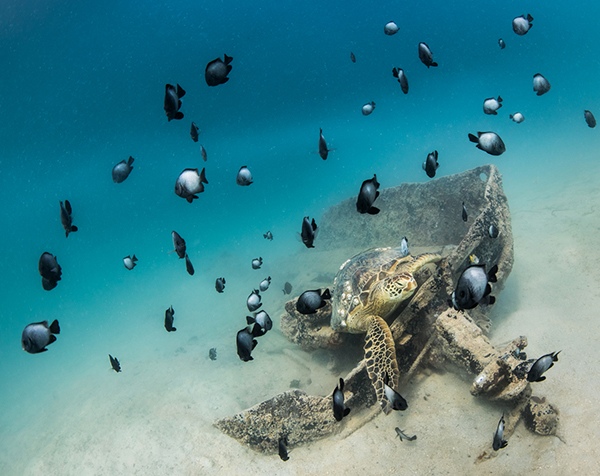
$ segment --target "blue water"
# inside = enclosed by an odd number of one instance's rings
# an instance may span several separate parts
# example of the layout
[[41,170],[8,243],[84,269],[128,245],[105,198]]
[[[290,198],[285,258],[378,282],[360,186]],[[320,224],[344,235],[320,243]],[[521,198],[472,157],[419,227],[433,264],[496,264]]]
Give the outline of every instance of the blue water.
[[[143,365],[163,344],[171,351],[198,333],[204,346],[218,341],[226,372],[228,363],[237,365],[233,338],[244,316],[246,295],[268,274],[273,275],[274,294],[297,272],[270,264],[289,255],[307,252],[297,238],[303,215],[319,218],[329,206],[356,194],[361,182],[376,173],[383,188],[429,180],[420,166],[429,151],[439,150],[439,177],[494,162],[504,175],[507,195],[526,196],[529,186],[558,190],[565,175],[584,171],[598,160],[598,131],[587,128],[582,111],[589,108],[600,118],[598,80],[600,76],[598,16],[600,8],[589,2],[443,1],[421,2],[317,2],[168,2],[21,0],[5,0],[0,6],[0,107],[3,112],[0,130],[0,202],[3,206],[0,360],[2,446],[0,472],[19,475],[53,432],[27,434],[28,426],[39,430],[39,408],[61,407],[62,389],[77,387],[79,379],[100,371],[105,379],[109,352]],[[20,347],[20,332],[29,322],[60,320],[62,333],[43,355],[27,355]],[[205,167],[209,185],[191,205],[173,193],[175,180],[183,168]],[[49,293],[42,289],[36,263],[44,250],[56,254],[63,269],[63,280]],[[234,58],[229,83],[211,88],[204,83],[205,63],[226,53]],[[160,319],[171,303],[197,318],[193,332],[180,325],[180,336],[166,335]],[[495,130],[505,141],[508,151],[498,159],[476,149],[466,134]],[[182,100],[183,120],[167,122],[163,109],[164,83],[179,84],[188,92]],[[177,230],[186,240],[197,274],[191,278],[171,250],[170,230]],[[70,200],[79,231],[65,238],[59,217],[59,200]],[[123,184],[111,182],[112,165],[132,155],[135,169]],[[511,18],[530,12],[535,26],[521,38],[511,32]],[[417,57],[417,42],[428,42],[440,67],[427,69]],[[532,76],[539,71],[553,84],[550,93],[537,98],[532,90]],[[482,113],[483,98],[500,95],[505,99],[497,117]],[[201,127],[200,140],[209,154],[206,164],[188,134],[192,119]],[[237,187],[234,177],[242,164],[249,167],[255,179],[250,187]],[[317,156],[318,129],[322,128],[332,151],[327,162]],[[411,86],[406,96],[390,73],[394,66],[404,68]],[[214,278],[227,276],[226,304],[214,290]],[[16,455],[10,440],[17,430],[30,446]],[[129,273],[122,265],[122,257],[136,253],[140,265]],[[383,35],[383,25],[392,18],[401,28],[393,37]],[[250,260],[261,255],[265,260],[264,274],[250,271]],[[360,107],[371,100],[377,103],[373,115],[364,118]],[[515,125],[507,115],[521,111],[526,121]],[[261,238],[268,229],[276,236],[272,243]],[[497,46],[499,36],[507,41],[505,51]],[[271,304],[281,306],[281,296],[271,297]],[[174,325],[186,320],[181,310]]]

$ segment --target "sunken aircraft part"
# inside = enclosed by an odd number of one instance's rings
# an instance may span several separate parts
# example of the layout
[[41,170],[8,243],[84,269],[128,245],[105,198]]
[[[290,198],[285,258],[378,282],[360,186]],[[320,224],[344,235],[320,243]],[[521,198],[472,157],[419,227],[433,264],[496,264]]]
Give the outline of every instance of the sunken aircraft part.
[[[327,210],[321,220],[319,246],[322,252],[347,250],[347,258],[370,248],[399,245],[403,236],[408,237],[411,255],[428,252],[442,254],[442,261],[419,268],[414,276],[418,284],[416,293],[385,318],[393,336],[401,388],[420,367],[451,368],[474,375],[471,394],[501,401],[512,406],[506,417],[505,437],[509,437],[525,411],[529,428],[544,428],[539,434],[549,434],[548,427],[555,431],[557,420],[537,422],[532,419],[554,417],[558,412],[532,411],[531,394],[531,387],[526,378],[524,355],[527,339],[521,335],[503,347],[495,347],[486,336],[492,324],[487,315],[492,306],[480,305],[468,311],[457,311],[451,306],[450,297],[463,270],[476,258],[490,268],[497,263],[497,281],[492,286],[495,297],[501,291],[512,269],[514,258],[510,212],[498,169],[493,165],[485,165],[462,173],[422,183],[408,183],[382,191],[378,199],[379,215],[368,216],[356,213],[354,198],[350,198]],[[334,424],[330,396],[311,397],[301,392],[286,392],[243,412],[215,423],[222,431],[258,451],[276,454],[278,437],[286,434],[292,448],[335,432],[355,430],[380,413],[375,390],[368,375],[364,358],[344,379],[347,405],[352,408],[352,414],[340,424]],[[362,346],[364,335],[335,332],[329,325],[332,309],[330,303],[310,316],[296,312],[295,299],[286,303],[280,329],[287,338],[305,350],[328,349],[332,351],[347,346]],[[469,214],[466,223],[461,217],[463,202]],[[302,411],[310,398],[316,399],[308,412]],[[491,447],[480,455],[482,460],[492,454]]]

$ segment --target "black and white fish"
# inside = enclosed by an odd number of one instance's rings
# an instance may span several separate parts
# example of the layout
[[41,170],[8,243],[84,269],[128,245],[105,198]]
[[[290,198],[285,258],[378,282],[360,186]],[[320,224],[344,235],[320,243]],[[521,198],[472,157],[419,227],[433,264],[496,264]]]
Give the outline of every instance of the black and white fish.
[[531,29],[532,25],[533,17],[529,14],[525,15],[527,16],[523,15],[516,17],[512,20],[512,27],[514,32],[518,35],[522,36],[526,34]]
[[213,348],[209,349],[209,357],[211,361],[215,361],[217,358],[217,350],[216,348]]
[[236,336],[237,353],[239,357],[242,361],[247,362],[254,359],[252,358],[251,353],[258,343],[252,334],[250,329],[247,326],[239,331]]
[[488,229],[488,234],[490,238],[494,239],[498,237],[499,235],[499,231],[497,227],[493,224],[491,224]]
[[252,333],[254,337],[258,337],[263,335],[272,329],[273,324],[271,319],[267,312],[263,310],[254,313],[254,316],[246,316],[246,321],[249,326],[253,326]]
[[543,374],[555,364],[553,363],[558,361],[558,354],[562,351],[558,351],[553,353],[547,354],[537,359],[528,371],[527,378],[528,382],[540,382],[545,380],[547,378]]
[[457,282],[457,286],[451,297],[452,304],[456,310],[467,310],[475,308],[479,304],[494,304],[495,298],[490,295],[491,291],[491,287],[490,283],[494,283],[497,281],[496,274],[499,266],[495,265],[486,274],[485,264],[470,264],[462,273]]
[[408,81],[405,73],[403,69],[394,67],[392,70],[392,74],[398,81],[400,85],[401,89],[404,94],[408,94],[409,88]]
[[400,411],[405,411],[408,407],[407,402],[396,390],[389,386],[389,377],[387,372],[384,377],[384,393],[393,410]]
[[184,239],[175,231],[172,231],[172,238],[174,249],[180,259],[184,258],[186,254],[186,243]]
[[319,309],[326,305],[326,300],[331,300],[331,295],[329,289],[325,289],[322,293],[321,288],[316,290],[307,290],[300,295],[296,303],[296,310],[300,313],[306,315],[315,313]]
[[254,289],[248,297],[247,300],[247,307],[250,312],[254,312],[262,306],[261,297],[258,290]]
[[185,255],[186,271],[187,271],[189,275],[194,275],[195,271],[192,263],[187,253]]
[[112,170],[112,176],[113,182],[117,183],[121,183],[128,178],[133,168],[133,163],[135,159],[131,155],[127,161],[123,160],[115,165]]
[[377,180],[376,174],[372,177],[374,178],[363,181],[357,198],[356,207],[357,211],[362,214],[367,213],[371,215],[378,214],[381,210],[373,206],[374,201],[379,197],[380,193],[378,190],[380,186],[379,182]]
[[268,240],[271,241],[273,240],[273,235],[271,231],[267,231],[267,232],[263,234],[263,237]]
[[175,312],[172,306],[165,311],[165,314],[164,325],[167,332],[172,332],[178,330],[173,326],[174,320],[174,314]]
[[22,333],[21,342],[23,350],[32,354],[48,351],[46,347],[57,340],[54,334],[60,334],[60,327],[58,321],[54,320],[48,327],[48,321],[44,321],[30,324],[25,327]]
[[409,436],[402,430],[398,427],[397,428],[396,426],[395,431],[397,435],[400,439],[400,441],[403,441],[405,439],[408,441],[413,441],[417,439],[417,435]]
[[112,369],[116,371],[114,372],[121,372],[121,366],[119,360],[115,357],[114,357],[109,354],[109,358]]
[[333,408],[334,418],[339,422],[346,416],[350,413],[350,408],[345,407],[343,388],[344,390],[344,381],[341,377],[339,380],[339,385],[336,385],[332,395],[333,404]]
[[38,264],[38,269],[41,276],[43,289],[48,291],[53,289],[57,286],[57,282],[61,280],[62,272],[62,268],[58,263],[56,257],[48,252],[44,252],[40,257]]
[[206,162],[207,160],[207,152],[204,146],[202,145],[200,145],[200,151],[203,161]]
[[432,52],[426,43],[420,42],[418,46],[418,52],[419,58],[423,64],[428,67],[437,67],[438,63],[433,61],[433,56]]
[[318,228],[314,218],[310,221],[309,217],[305,216],[303,219],[301,231],[301,238],[304,245],[308,248],[314,248],[314,241],[316,236],[317,228]]
[[138,260],[134,253],[134,255],[133,256],[129,255],[123,258],[123,262],[126,269],[131,270],[137,265]]
[[497,451],[502,448],[506,447],[508,443],[504,438],[504,430],[505,424],[504,415],[503,413],[500,419],[496,430],[493,436],[493,442],[492,446],[494,451]]
[[438,158],[438,154],[437,150],[435,150],[428,154],[426,159],[423,163],[422,166],[426,173],[429,178],[434,178],[438,167],[439,167]]
[[239,170],[237,174],[236,181],[237,184],[241,186],[248,186],[253,183],[252,175],[250,171],[247,166],[243,165]]
[[588,110],[584,110],[584,115],[585,121],[588,126],[588,127],[592,128],[596,127],[596,120],[592,112]]
[[268,277],[262,280],[259,285],[259,288],[261,292],[267,291],[269,287],[271,282],[271,278],[269,275]]
[[542,75],[540,73],[536,73],[533,78],[533,89],[537,96],[540,96],[548,92],[551,88],[549,81]]
[[291,283],[287,282],[284,284],[283,293],[286,294],[290,294],[292,290],[292,287]]
[[408,256],[409,252],[409,246],[407,237],[406,236],[402,238],[400,246],[402,256]]
[[263,263],[263,261],[262,257],[257,257],[259,258],[254,258],[251,263],[252,267],[252,269],[260,269]]
[[224,277],[219,277],[221,278],[217,278],[215,282],[215,288],[218,293],[223,293],[225,287],[226,281]]
[[205,69],[205,79],[208,86],[215,86],[226,83],[229,79],[228,75],[232,69],[231,63],[233,58],[225,54],[224,56],[224,60],[217,58],[208,63]]
[[384,33],[389,36],[391,36],[395,34],[399,31],[399,27],[397,25],[394,21],[390,21],[384,25]]
[[181,99],[186,93],[178,83],[176,87],[170,84],[166,84],[165,88],[164,109],[169,122],[174,119],[179,120],[183,118],[184,114],[179,110],[182,104]]
[[200,173],[197,168],[192,169],[188,168],[182,171],[176,181],[175,188],[175,194],[185,199],[190,203],[199,196],[195,195],[204,191],[204,184],[208,184],[205,174],[205,170],[204,167]]
[[520,123],[524,121],[525,119],[522,113],[518,112],[509,115],[509,118],[514,121],[514,122],[519,124]]
[[466,207],[464,202],[462,202],[462,220],[465,222],[469,221],[468,220],[468,215]]
[[483,110],[485,114],[492,115],[497,115],[497,110],[502,107],[502,103],[503,99],[499,95],[497,99],[492,97],[490,98],[486,98],[483,103]]
[[287,448],[288,442],[287,436],[281,436],[278,441],[278,450],[279,456],[281,460],[285,461],[289,460],[288,452]]
[[498,44],[500,48],[500,49],[504,49],[506,46],[506,45],[505,41],[501,38],[498,39]]
[[470,141],[477,144],[476,147],[481,150],[491,155],[498,156],[502,154],[506,151],[506,147],[499,135],[494,132],[489,131],[487,132],[477,132],[477,136],[469,133],[468,137]]
[[192,120],[190,132],[191,137],[194,142],[198,142],[199,138],[199,128]]
[[374,101],[370,101],[372,102],[367,103],[362,106],[362,114],[366,116],[370,115],[374,110],[376,105]]
[[350,58],[352,63],[356,63],[356,58],[354,53],[352,52],[350,52]]
[[328,153],[334,149],[328,149],[326,141],[324,137],[322,129],[320,128],[319,144],[318,148],[320,157],[325,161],[328,157]]
[[70,202],[67,200],[63,201],[60,201],[60,214],[61,222],[66,234],[66,237],[68,237],[69,233],[78,231],[78,227],[72,224],[72,208]]

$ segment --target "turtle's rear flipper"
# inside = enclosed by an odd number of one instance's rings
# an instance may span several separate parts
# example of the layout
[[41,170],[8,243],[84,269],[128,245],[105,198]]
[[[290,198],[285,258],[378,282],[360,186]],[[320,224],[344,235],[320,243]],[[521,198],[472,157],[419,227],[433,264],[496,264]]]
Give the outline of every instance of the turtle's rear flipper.
[[365,316],[369,321],[364,348],[368,375],[375,389],[378,401],[382,406],[383,411],[387,414],[391,411],[391,406],[385,397],[384,388],[384,380],[386,373],[390,379],[388,385],[396,389],[398,384],[399,372],[396,357],[394,341],[388,325],[381,317],[375,316]]

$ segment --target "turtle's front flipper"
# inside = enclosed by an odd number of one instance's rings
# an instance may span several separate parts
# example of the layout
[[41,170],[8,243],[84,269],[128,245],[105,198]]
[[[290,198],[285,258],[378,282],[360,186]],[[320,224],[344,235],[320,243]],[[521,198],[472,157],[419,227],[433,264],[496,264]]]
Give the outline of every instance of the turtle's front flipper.
[[396,389],[398,384],[399,372],[396,357],[394,341],[389,327],[385,321],[380,317],[372,315],[368,317],[369,323],[364,346],[367,371],[376,392],[378,402],[382,405],[382,409],[386,414],[390,412],[391,408],[385,397],[384,390],[384,380],[386,373],[389,377],[388,385]]

